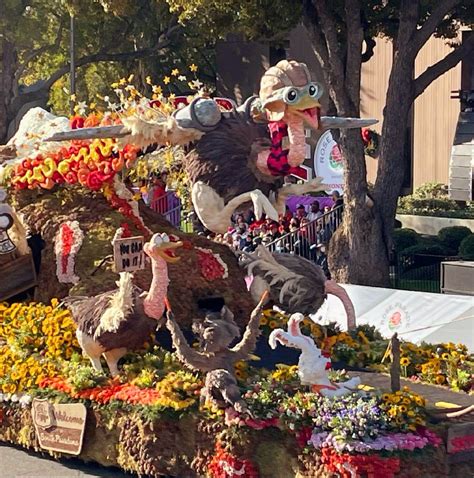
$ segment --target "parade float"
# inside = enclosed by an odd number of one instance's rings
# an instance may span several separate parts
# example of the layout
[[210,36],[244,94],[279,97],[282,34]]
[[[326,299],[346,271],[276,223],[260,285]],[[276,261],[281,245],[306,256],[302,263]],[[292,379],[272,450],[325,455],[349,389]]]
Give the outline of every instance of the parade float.
[[[28,112],[2,160],[0,178],[4,188],[0,216],[0,267],[30,253],[29,262],[14,268],[19,277],[31,277],[31,251],[35,251],[33,280],[18,289],[1,275],[6,299],[25,291],[29,300],[0,303],[0,440],[60,457],[74,456],[145,476],[274,477],[316,477],[467,476],[472,467],[473,427],[469,420],[471,407],[441,413],[421,395],[404,386],[397,390],[372,386],[371,374],[331,370],[333,361],[353,367],[387,372],[390,354],[403,376],[455,389],[463,405],[468,404],[472,381],[472,357],[462,345],[417,346],[403,342],[400,350],[390,352],[389,342],[371,328],[358,326],[353,305],[342,287],[326,278],[317,265],[296,256],[269,253],[265,248],[238,259],[230,249],[196,234],[185,234],[142,203],[125,179],[131,171],[146,167],[151,155],[179,155],[197,215],[210,232],[226,231],[231,212],[252,204],[256,213],[277,218],[287,196],[320,189],[320,181],[285,186],[281,178],[301,167],[305,124],[316,129],[369,126],[373,121],[320,116],[319,101],[323,89],[311,80],[305,64],[284,61],[269,69],[262,78],[260,94],[237,109],[232,100],[211,98],[206,91],[187,98],[167,97],[145,98],[124,78],[115,87],[118,104],[106,98],[107,113],[80,114],[69,120],[35,109]],[[328,293],[340,298],[347,315],[347,332],[309,319],[321,306]],[[295,348],[297,364],[280,364],[265,370],[254,354],[259,341],[278,351],[285,347]],[[160,338],[166,330],[173,347],[167,350]],[[150,145],[165,145],[150,153]],[[42,246],[34,247],[35,236]]]

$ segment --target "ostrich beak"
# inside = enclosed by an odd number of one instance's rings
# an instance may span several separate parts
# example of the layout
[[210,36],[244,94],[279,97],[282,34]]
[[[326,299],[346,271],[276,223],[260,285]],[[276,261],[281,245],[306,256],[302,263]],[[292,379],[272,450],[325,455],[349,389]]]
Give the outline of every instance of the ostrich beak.
[[367,127],[378,123],[378,120],[371,118],[366,119],[356,118],[335,117],[325,116],[320,117],[320,129],[350,129]]
[[175,263],[179,261],[180,257],[176,256],[175,249],[183,246],[182,242],[178,240],[179,238],[172,236],[171,237],[164,233],[162,234],[156,233],[158,234],[154,234],[150,241],[144,247],[144,251],[149,257],[157,259],[159,257],[169,263]]

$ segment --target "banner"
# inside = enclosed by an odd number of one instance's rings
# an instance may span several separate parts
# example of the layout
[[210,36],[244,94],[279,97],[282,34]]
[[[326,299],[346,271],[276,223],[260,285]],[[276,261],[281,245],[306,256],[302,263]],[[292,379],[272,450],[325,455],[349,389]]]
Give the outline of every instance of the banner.
[[344,177],[344,170],[342,154],[336,142],[333,138],[330,131],[328,129],[320,138],[316,146],[313,161],[316,176],[324,178],[322,184],[327,185],[327,191],[330,192],[336,190],[342,193],[343,191]]

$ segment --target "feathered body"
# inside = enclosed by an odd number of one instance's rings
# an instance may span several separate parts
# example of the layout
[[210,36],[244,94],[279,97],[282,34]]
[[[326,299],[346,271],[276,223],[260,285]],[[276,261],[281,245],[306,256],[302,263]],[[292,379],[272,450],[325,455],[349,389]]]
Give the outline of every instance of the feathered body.
[[316,313],[322,305],[328,294],[334,295],[340,299],[344,306],[348,322],[348,329],[355,328],[355,313],[353,305],[345,289],[333,281],[327,279],[321,267],[306,259],[296,255],[269,252],[265,247],[259,246],[253,254],[242,254],[243,258],[242,265],[247,268],[248,274],[254,278],[250,286],[250,291],[256,301],[266,289],[269,293],[270,298],[289,314],[299,313],[310,315]]
[[360,383],[360,377],[355,377],[344,383],[332,383],[328,376],[328,371],[331,367],[331,360],[322,353],[311,337],[303,335],[300,330],[299,324],[304,318],[303,314],[296,313],[291,316],[288,321],[288,330],[278,329],[273,330],[269,337],[269,344],[274,350],[278,342],[286,346],[301,350],[298,365],[298,375],[302,384],[310,386],[313,392],[319,393],[324,396],[333,397],[342,396],[353,392]]
[[180,258],[175,256],[174,249],[183,246],[182,242],[174,238],[170,239],[167,235],[158,233],[153,235],[150,241],[144,245],[144,252],[151,258],[153,278],[148,292],[144,292],[132,283],[133,276],[127,272],[121,272],[117,289],[91,297],[67,297],[64,302],[70,309],[78,327],[76,334],[83,351],[90,359],[94,367],[98,370],[102,370],[100,358],[104,355],[112,375],[118,375],[117,361],[128,351],[141,347],[159,325],[165,306],[165,301],[169,282],[167,264],[176,262]]
[[123,273],[119,282],[119,288],[92,297],[76,296],[69,297],[64,300],[65,305],[70,309],[80,334],[91,337],[102,347],[104,352],[118,348],[124,348],[131,350],[138,348],[146,342],[157,326],[157,321],[148,317],[144,309],[142,290],[133,285],[131,273]]

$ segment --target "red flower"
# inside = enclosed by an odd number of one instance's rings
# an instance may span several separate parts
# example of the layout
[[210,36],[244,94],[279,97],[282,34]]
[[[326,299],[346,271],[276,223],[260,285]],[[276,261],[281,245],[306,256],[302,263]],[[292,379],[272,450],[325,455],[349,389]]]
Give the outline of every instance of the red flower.
[[83,117],[76,115],[77,116],[73,116],[70,120],[70,123],[71,129],[76,129],[83,128],[84,126],[84,121],[85,121]]

